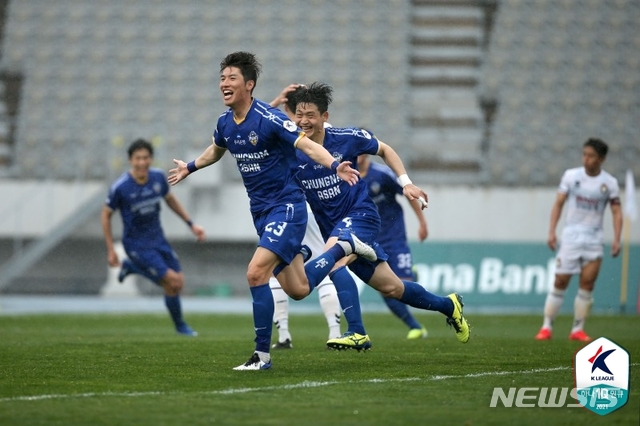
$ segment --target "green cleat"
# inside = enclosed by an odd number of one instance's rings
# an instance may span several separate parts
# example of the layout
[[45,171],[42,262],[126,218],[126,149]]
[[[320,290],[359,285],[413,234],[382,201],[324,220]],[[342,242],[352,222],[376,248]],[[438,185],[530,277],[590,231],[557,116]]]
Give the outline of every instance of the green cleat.
[[425,338],[428,336],[428,332],[426,328],[422,327],[423,328],[418,328],[412,329],[408,332],[407,337],[407,339],[412,340],[420,339],[421,338]]
[[369,336],[351,332],[345,332],[341,337],[328,340],[326,344],[328,348],[339,350],[352,349],[356,349],[357,351],[366,350],[370,350],[372,345]]
[[466,320],[463,316],[463,309],[462,296],[455,293],[448,295],[447,297],[452,300],[454,308],[452,315],[446,319],[447,324],[453,327],[456,333],[458,340],[463,343],[467,343],[469,339],[470,335],[470,331],[469,326]]

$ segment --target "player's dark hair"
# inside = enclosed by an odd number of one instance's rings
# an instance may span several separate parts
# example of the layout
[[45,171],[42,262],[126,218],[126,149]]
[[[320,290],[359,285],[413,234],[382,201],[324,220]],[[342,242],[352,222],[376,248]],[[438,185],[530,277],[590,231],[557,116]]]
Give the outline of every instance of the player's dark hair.
[[608,151],[608,145],[602,140],[598,138],[590,138],[584,143],[583,147],[590,147],[594,149],[600,158],[606,158]]
[[315,82],[300,88],[293,97],[295,104],[293,109],[290,110],[294,111],[298,104],[303,103],[310,103],[316,105],[321,114],[328,111],[328,107],[332,100],[332,94],[333,90],[332,87],[323,83]]
[[254,54],[249,52],[239,51],[228,54],[220,64],[220,72],[229,67],[234,67],[239,69],[246,83],[252,79],[254,82],[254,89],[257,82],[257,80],[261,72],[261,65]]
[[144,139],[140,138],[131,143],[128,149],[128,155],[130,159],[132,157],[134,152],[142,149],[146,149],[149,153],[152,158],[154,156],[154,152],[153,145],[148,141]]
[[305,89],[305,85],[299,85],[296,89],[291,92],[290,91],[287,95],[287,100],[286,104],[288,109],[293,112],[295,113],[295,111],[297,104],[296,97]]

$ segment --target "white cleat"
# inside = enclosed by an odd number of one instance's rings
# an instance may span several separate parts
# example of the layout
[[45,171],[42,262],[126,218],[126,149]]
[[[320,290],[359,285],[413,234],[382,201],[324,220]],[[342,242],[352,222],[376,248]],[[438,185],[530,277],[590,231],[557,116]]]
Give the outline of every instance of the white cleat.
[[358,239],[357,236],[351,233],[349,229],[342,229],[339,234],[338,239],[339,241],[343,241],[349,243],[352,251],[348,255],[354,253],[368,260],[373,262],[377,260],[377,256],[375,251],[372,247]]
[[270,361],[266,363],[261,360],[258,354],[255,351],[251,358],[245,363],[233,368],[233,369],[238,371],[255,370],[265,370],[271,368],[272,363]]

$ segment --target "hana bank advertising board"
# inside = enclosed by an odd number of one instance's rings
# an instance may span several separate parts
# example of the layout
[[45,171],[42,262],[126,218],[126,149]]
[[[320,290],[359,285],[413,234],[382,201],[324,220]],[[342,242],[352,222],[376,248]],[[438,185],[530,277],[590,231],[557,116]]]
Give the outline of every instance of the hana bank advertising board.
[[[474,311],[537,312],[542,310],[549,289],[553,284],[555,272],[555,253],[543,243],[498,243],[428,242],[411,244],[414,268],[419,283],[432,292],[442,295],[457,292],[464,296],[465,308]],[[610,257],[610,246],[606,245],[604,251],[605,255],[594,292],[594,312],[619,312],[621,303],[622,269],[621,255],[615,258]],[[640,245],[630,246],[627,279],[626,312],[636,312],[638,300],[638,285],[640,278]],[[578,288],[578,276],[573,276],[562,310],[565,314],[572,312],[573,296]],[[366,286],[361,293],[362,304],[383,303],[379,295]]]

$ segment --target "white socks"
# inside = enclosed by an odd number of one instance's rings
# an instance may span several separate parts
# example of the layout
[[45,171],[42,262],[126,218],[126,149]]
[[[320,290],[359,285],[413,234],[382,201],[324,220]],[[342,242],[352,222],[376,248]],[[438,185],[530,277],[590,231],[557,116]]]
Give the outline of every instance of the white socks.
[[593,303],[592,294],[593,292],[581,289],[578,289],[574,302],[574,318],[573,327],[571,333],[583,330],[585,320],[589,313]]
[[548,294],[545,302],[544,311],[544,319],[542,327],[551,330],[553,322],[557,315],[563,303],[566,290],[564,290],[553,288]]
[[341,314],[342,314],[340,305],[335,287],[329,278],[325,276],[325,279],[316,287],[318,292],[319,301],[324,314],[326,318],[329,329],[329,339],[337,338],[341,336],[340,326]]
[[[592,292],[579,288],[574,301],[574,319],[573,326],[571,333],[582,330],[587,316],[589,315],[591,307],[593,303]],[[544,317],[543,328],[552,329],[552,324],[562,305],[566,290],[562,290],[554,288],[548,293],[545,304],[544,311]]]

